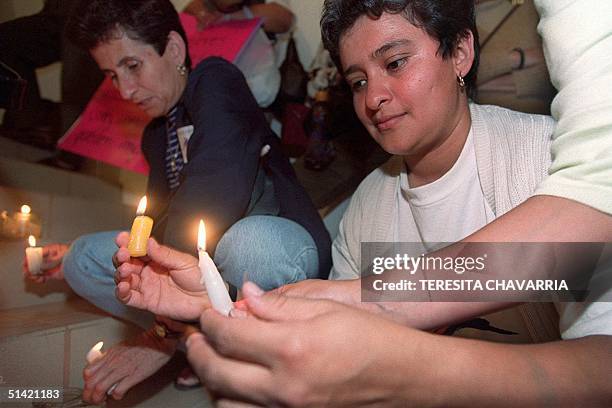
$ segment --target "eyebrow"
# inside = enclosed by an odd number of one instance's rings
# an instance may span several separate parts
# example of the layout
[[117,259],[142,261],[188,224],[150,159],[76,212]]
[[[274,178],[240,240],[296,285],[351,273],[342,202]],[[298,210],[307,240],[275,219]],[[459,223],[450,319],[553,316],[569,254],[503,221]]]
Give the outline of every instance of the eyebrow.
[[393,48],[410,44],[412,44],[412,41],[407,39],[403,39],[401,40],[397,40],[386,43],[373,52],[372,57],[374,59],[378,58],[382,56],[388,51]]
[[[384,44],[373,52],[370,59],[377,59],[384,55],[388,51],[396,47],[412,44],[412,41],[407,39],[402,39],[400,40],[396,40],[388,42]],[[351,65],[342,73],[346,76],[360,69],[355,65]]]

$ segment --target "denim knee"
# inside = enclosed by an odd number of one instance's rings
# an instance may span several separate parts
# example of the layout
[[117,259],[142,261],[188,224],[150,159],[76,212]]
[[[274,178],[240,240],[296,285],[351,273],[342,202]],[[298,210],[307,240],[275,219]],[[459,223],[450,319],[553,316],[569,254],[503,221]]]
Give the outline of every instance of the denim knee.
[[238,221],[223,236],[216,247],[215,261],[225,280],[235,286],[239,288],[246,279],[259,285],[263,290],[269,290],[290,283],[295,282],[316,276],[318,271],[318,253],[314,241],[308,232],[300,225],[286,218],[270,216],[251,216]]
[[148,312],[128,307],[115,298],[115,286],[114,277],[115,269],[112,263],[112,257],[117,249],[114,240],[119,231],[112,231],[85,235],[80,237],[72,243],[71,247],[64,257],[62,266],[66,281],[76,293],[101,309],[114,316],[131,322],[143,328],[150,327],[154,317]]
[[112,264],[112,257],[117,248],[114,243],[114,239],[119,231],[111,231],[84,235],[76,239],[71,245],[68,251],[63,258],[62,267],[65,279],[73,289],[79,294],[83,296],[82,292],[86,292],[92,288],[94,282],[104,282],[113,281],[114,277],[114,267]]

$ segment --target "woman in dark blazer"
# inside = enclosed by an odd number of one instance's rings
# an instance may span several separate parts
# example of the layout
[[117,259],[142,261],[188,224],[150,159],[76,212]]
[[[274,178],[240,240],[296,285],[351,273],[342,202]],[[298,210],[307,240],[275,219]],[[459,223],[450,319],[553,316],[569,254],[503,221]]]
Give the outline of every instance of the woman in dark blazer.
[[[315,277],[326,278],[331,265],[329,236],[314,206],[299,183],[287,159],[281,155],[278,140],[270,129],[240,71],[231,64],[219,58],[208,58],[191,70],[186,37],[176,12],[169,0],[89,0],[80,2],[67,26],[68,37],[76,44],[89,51],[104,74],[112,80],[124,99],[134,102],[153,119],[144,131],[142,149],[151,169],[147,190],[150,206],[148,213],[155,219],[154,235],[158,240],[185,252],[196,254],[197,222],[203,218],[207,226],[207,248],[226,281],[238,288],[245,277],[268,289],[287,283]],[[151,324],[152,314],[127,307],[116,300],[112,256],[117,249],[114,242],[117,231],[80,236],[71,247],[56,254],[56,259],[62,261],[54,276],[63,276],[77,293],[113,315],[129,320],[145,328]],[[85,370],[85,400],[100,402],[114,383],[113,396],[120,398],[132,386],[152,374],[165,363],[177,346],[166,339],[162,342],[149,330],[137,339],[110,349],[103,358]]]

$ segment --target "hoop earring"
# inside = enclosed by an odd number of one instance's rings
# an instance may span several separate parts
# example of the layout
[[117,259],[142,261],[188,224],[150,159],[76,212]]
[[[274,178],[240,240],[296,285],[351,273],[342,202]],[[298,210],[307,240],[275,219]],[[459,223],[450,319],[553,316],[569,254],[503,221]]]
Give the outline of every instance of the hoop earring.
[[185,76],[187,73],[187,68],[185,65],[181,63],[182,64],[178,64],[176,67],[177,70],[181,76]]
[[464,91],[466,85],[464,79],[464,77],[460,75],[458,75],[457,78],[457,82],[462,92]]

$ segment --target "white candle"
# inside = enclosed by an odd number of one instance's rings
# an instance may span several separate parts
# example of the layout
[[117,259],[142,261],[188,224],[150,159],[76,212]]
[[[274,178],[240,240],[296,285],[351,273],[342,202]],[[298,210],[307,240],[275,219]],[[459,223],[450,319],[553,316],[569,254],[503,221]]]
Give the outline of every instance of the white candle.
[[94,363],[97,360],[103,356],[103,354],[101,350],[104,344],[103,341],[99,341],[101,342],[96,343],[87,354],[86,357],[87,362],[90,364]]
[[201,279],[200,283],[205,285],[208,296],[214,309],[227,317],[233,308],[233,305],[225,284],[214,263],[206,251],[206,237],[204,221],[200,220],[198,235],[198,243],[199,265],[201,273]]
[[28,239],[29,247],[27,247],[25,251],[29,272],[33,275],[39,275],[43,272],[41,268],[43,259],[43,247],[36,247],[36,240],[34,236],[30,235]]
[[[104,354],[101,350],[104,344],[102,340],[94,345],[86,355],[86,359],[89,364],[93,363],[103,356]],[[118,383],[115,384],[111,386],[111,388],[105,393],[108,395],[112,394],[112,393],[115,389],[117,387]]]

